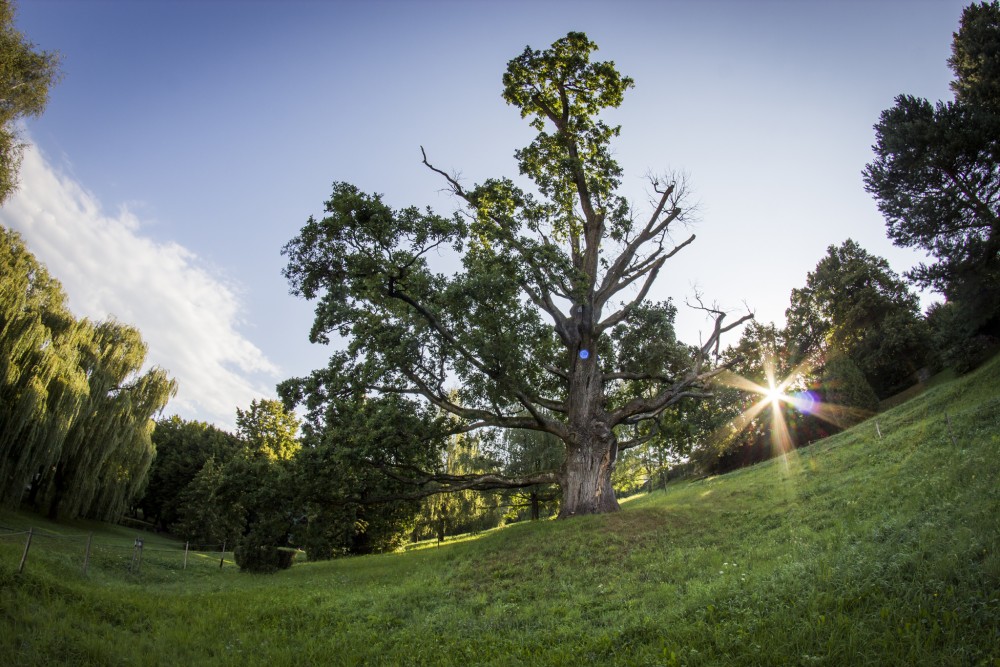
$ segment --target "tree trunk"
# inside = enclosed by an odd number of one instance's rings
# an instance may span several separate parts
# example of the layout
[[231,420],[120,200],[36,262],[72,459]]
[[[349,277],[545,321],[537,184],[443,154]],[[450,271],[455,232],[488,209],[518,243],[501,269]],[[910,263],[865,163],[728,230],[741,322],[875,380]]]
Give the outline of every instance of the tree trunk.
[[562,504],[558,518],[590,514],[597,514],[618,511],[619,507],[611,482],[611,476],[617,454],[617,442],[610,430],[602,424],[602,428],[578,445],[568,447],[566,463],[561,482],[562,494]]

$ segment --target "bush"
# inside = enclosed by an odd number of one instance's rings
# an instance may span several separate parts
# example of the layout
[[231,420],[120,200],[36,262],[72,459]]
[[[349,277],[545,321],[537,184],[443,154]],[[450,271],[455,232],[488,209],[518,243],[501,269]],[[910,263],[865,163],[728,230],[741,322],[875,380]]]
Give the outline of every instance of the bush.
[[868,413],[873,413],[878,410],[879,400],[876,394],[856,364],[847,356],[841,353],[831,355],[828,359],[823,370],[820,389],[825,403],[859,411],[857,422],[861,420],[861,414]]
[[234,550],[234,559],[242,571],[256,573],[267,574],[290,568],[294,561],[297,552],[292,549],[262,544],[257,544],[249,540],[244,540]]

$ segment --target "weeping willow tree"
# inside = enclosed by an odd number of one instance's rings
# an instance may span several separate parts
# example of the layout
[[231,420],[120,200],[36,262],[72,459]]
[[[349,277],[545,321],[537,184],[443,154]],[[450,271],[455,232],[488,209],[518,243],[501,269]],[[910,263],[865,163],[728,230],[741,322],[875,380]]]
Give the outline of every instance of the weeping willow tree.
[[72,517],[82,515],[109,520],[120,514],[143,483],[154,454],[151,438],[153,415],[162,410],[175,391],[175,383],[158,367],[141,374],[148,350],[136,328],[111,320],[96,325],[91,343],[82,350],[81,365],[88,377],[89,393],[87,404],[68,432],[59,461],[41,480],[44,495],[42,505],[52,517]]
[[85,372],[79,363],[81,346],[92,337],[92,328],[88,322],[75,322],[65,304],[65,295],[59,285],[27,250],[17,233],[0,228],[0,398],[0,500],[11,505],[19,503],[32,480],[57,462],[67,433],[86,403],[89,391]]
[[96,324],[74,318],[66,305],[66,297],[60,285],[28,251],[18,235],[3,228],[0,238],[0,445],[0,500],[13,506],[26,499],[56,516],[71,517],[82,515],[108,519],[119,515],[141,488],[155,452],[151,443],[152,416],[161,410],[176,390],[175,383],[159,367],[142,372],[147,350],[137,329],[112,320]]

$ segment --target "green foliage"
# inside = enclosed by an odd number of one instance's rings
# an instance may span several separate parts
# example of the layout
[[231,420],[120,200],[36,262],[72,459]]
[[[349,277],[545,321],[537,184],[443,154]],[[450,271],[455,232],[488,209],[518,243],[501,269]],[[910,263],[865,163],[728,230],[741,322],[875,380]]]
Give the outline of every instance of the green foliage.
[[76,322],[69,312],[61,286],[35,258],[15,232],[0,227],[0,425],[0,496],[5,504],[15,505],[21,501],[26,487],[32,486],[32,496],[37,496],[39,476],[58,462],[64,440],[72,424],[85,409],[89,396],[89,388],[85,371],[81,364],[82,350],[94,335],[90,322]]
[[866,189],[873,194],[886,220],[889,237],[898,245],[923,249],[937,260],[933,265],[922,264],[907,274],[920,284],[941,291],[951,302],[958,302],[973,334],[1000,335],[1000,95],[1000,81],[997,52],[1000,41],[1000,5],[996,2],[970,5],[963,13],[961,29],[955,34],[950,62],[955,74],[955,101],[932,104],[924,99],[901,95],[893,108],[883,111],[876,129],[875,159],[864,171]]
[[[157,420],[152,436],[156,455],[149,474],[149,481],[144,495],[138,505],[146,519],[154,522],[162,529],[173,531],[182,530],[175,526],[185,511],[186,504],[182,498],[186,488],[200,473],[210,460],[214,461],[213,467],[222,466],[242,451],[242,445],[237,437],[204,422],[187,421],[175,416]],[[193,522],[185,522],[190,528]]]
[[59,462],[40,477],[39,504],[52,516],[87,516],[110,519],[120,516],[141,491],[154,455],[151,439],[153,415],[161,411],[176,392],[176,384],[163,369],[155,367],[144,372],[147,348],[138,329],[112,320],[96,324],[89,345],[83,346],[80,364],[88,380],[88,400],[84,409],[70,427],[63,443]]
[[17,178],[24,146],[19,133],[18,123],[21,119],[41,115],[47,103],[49,88],[59,77],[59,57],[56,53],[37,50],[35,45],[16,29],[14,4],[12,0],[0,0],[0,206],[6,201],[17,187]]
[[290,475],[283,463],[250,462],[237,459],[227,468],[223,491],[218,495],[228,500],[230,510],[237,505],[245,512],[245,521],[234,549],[234,559],[241,570],[256,573],[271,573],[290,566],[293,558],[289,550],[292,527],[294,520],[293,490],[289,487]]
[[291,459],[300,446],[296,436],[299,424],[293,413],[286,410],[280,401],[263,399],[259,400],[254,399],[246,412],[237,407],[237,435],[246,449],[246,454],[250,459],[264,458],[270,461]]
[[807,276],[806,287],[792,290],[790,308],[785,312],[793,362],[804,359],[810,355],[835,349],[851,358],[879,396],[885,397],[913,383],[916,373],[926,362],[929,350],[929,334],[920,316],[918,298],[890,268],[886,260],[870,254],[849,238],[840,247],[830,246],[827,254]]
[[178,519],[170,525],[170,532],[186,540],[199,544],[223,544],[234,545],[241,535],[246,519],[246,513],[240,499],[226,498],[225,490],[227,468],[211,456],[198,472],[176,497],[174,511]]
[[[668,489],[625,502],[621,513],[510,526],[468,540],[405,553],[298,564],[267,579],[237,575],[235,568],[171,569],[153,550],[140,576],[95,567],[85,579],[79,572],[79,561],[38,549],[22,576],[15,573],[23,543],[0,538],[0,652],[18,664],[430,664],[451,665],[568,664],[732,666],[831,664],[943,666],[992,665],[999,657],[995,638],[1000,630],[1000,537],[995,526],[1000,507],[1000,359],[879,416],[881,439],[870,421],[787,457],[727,475],[668,485]],[[73,527],[122,538],[120,527]],[[30,524],[4,513],[0,523],[20,529]]]
[[977,333],[977,316],[969,314],[969,303],[965,301],[953,301],[942,304],[935,304],[929,309],[926,320],[930,329],[936,352],[938,366],[950,368],[959,373],[968,372],[983,362],[997,349],[997,339],[988,335]]
[[[503,461],[502,472],[511,477],[524,477],[548,470],[558,469],[565,460],[564,444],[551,434],[532,430],[511,429],[502,432],[499,436],[500,441],[496,456]],[[528,518],[534,520],[554,515],[559,511],[559,493],[554,484],[538,484],[500,492],[503,504],[509,508],[504,518],[508,522]]]
[[[496,493],[490,493],[465,490],[431,496],[422,501],[420,512],[415,516],[411,537],[415,541],[434,537],[441,541],[447,536],[461,533],[476,532],[497,526],[502,518],[499,507],[500,499]],[[481,450],[479,439],[476,435],[458,434],[449,438],[440,471],[445,474],[458,476],[492,472],[498,468],[498,462],[485,455]]]
[[68,310],[61,286],[31,254],[16,233],[0,228],[0,396],[0,500],[14,506],[23,500],[53,515],[111,518],[120,516],[143,489],[153,455],[151,417],[162,409],[177,389],[164,370],[155,367],[142,372],[147,349],[136,328],[111,320],[95,324],[85,320],[76,320]]
[[952,55],[947,62],[957,77],[950,85],[956,98],[960,102],[1000,112],[1000,2],[988,2],[973,3],[964,9],[959,33],[955,35],[952,47]]
[[834,353],[828,357],[822,371],[820,384],[822,400],[828,404],[857,411],[854,422],[877,411],[880,399],[866,380],[864,375],[851,358],[846,355]]
[[[621,169],[610,152],[610,140],[619,135],[620,127],[607,125],[596,117],[606,108],[617,108],[623,101],[625,91],[634,85],[633,79],[618,74],[612,62],[591,62],[589,57],[598,47],[582,33],[571,32],[543,52],[527,47],[521,56],[510,61],[503,79],[505,101],[519,108],[522,118],[530,118],[531,126],[540,133],[528,147],[515,152],[522,173],[532,179],[541,194],[553,203],[558,222],[555,231],[563,235],[579,234],[576,209],[581,182],[597,202],[625,207],[626,203],[614,194],[620,182]],[[548,133],[545,126],[557,117],[555,133]]]
[[[436,427],[433,412],[409,400],[393,395],[372,399],[334,392],[310,393],[307,401],[308,413],[303,428],[303,448],[292,461],[297,506],[302,512],[293,531],[312,561],[349,553],[355,554],[389,550],[399,545],[420,509],[418,486],[406,482],[402,474],[413,469],[434,470],[444,461],[447,441]],[[316,380],[316,373],[312,379],[286,382],[279,386],[279,393],[290,402],[309,389],[301,384]],[[342,377],[338,367],[331,363],[331,376],[322,380],[329,387]]]

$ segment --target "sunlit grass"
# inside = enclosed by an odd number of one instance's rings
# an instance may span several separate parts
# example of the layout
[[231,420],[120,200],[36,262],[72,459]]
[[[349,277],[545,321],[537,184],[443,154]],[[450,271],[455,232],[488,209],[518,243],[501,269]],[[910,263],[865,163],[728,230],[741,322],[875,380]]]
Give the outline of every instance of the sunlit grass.
[[[18,549],[0,549],[0,655],[13,664],[204,664],[227,665],[369,664],[873,665],[1000,665],[1000,359],[973,375],[939,387],[878,417],[881,438],[871,421],[807,448],[735,473],[688,482],[633,499],[618,514],[521,524],[406,553],[301,564],[274,576],[241,575],[231,567],[130,577],[108,567],[84,577],[75,565],[38,555],[23,576],[15,575]],[[117,527],[111,533],[127,543],[130,538]]]

